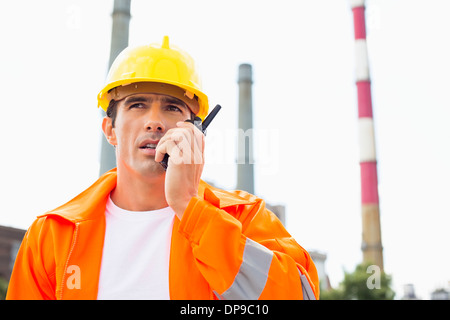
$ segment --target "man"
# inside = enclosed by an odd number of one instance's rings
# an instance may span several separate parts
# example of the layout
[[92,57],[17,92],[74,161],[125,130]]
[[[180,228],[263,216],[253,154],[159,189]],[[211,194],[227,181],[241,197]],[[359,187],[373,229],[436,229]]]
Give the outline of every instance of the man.
[[[99,106],[107,112],[102,124],[103,131],[109,143],[115,147],[117,167],[103,175],[89,188],[67,203],[39,217],[28,230],[17,256],[7,295],[8,299],[317,299],[319,292],[316,268],[308,253],[289,235],[275,215],[265,208],[264,201],[243,191],[227,192],[213,187],[200,180],[204,164],[205,136],[191,123],[184,121],[197,116],[203,119],[208,112],[208,97],[200,90],[200,82],[193,60],[187,53],[169,44],[166,36],[161,46],[153,45],[126,49],[117,57],[108,75],[105,88],[98,95]],[[167,152],[169,156],[167,171],[160,164]]]

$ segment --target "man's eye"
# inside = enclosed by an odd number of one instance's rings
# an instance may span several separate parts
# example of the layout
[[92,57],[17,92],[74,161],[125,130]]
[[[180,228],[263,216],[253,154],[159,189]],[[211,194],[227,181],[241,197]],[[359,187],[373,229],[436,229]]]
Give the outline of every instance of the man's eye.
[[137,103],[133,104],[129,106],[129,109],[138,108],[142,108],[144,107],[142,103]]
[[181,112],[181,109],[178,107],[174,105],[168,105],[167,108],[170,112],[171,111]]

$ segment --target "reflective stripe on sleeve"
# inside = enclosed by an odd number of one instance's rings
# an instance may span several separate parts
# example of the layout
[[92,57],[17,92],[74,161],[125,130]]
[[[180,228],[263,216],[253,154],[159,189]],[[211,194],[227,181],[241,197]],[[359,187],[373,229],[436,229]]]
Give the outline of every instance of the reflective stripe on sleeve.
[[303,300],[316,300],[314,293],[308,281],[306,276],[304,275],[299,271],[299,273],[301,281],[302,286]]
[[273,256],[273,252],[262,245],[248,238],[247,237],[243,255],[243,260],[238,273],[235,278],[233,284],[221,295],[214,291],[217,297],[222,300],[255,300],[259,298],[265,286]]

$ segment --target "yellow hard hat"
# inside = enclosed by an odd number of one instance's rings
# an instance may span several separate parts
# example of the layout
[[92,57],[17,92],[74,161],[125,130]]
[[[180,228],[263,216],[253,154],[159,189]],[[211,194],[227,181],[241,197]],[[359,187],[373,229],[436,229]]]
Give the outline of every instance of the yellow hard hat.
[[169,46],[169,38],[165,35],[162,45],[154,44],[126,48],[116,58],[111,67],[107,76],[104,88],[98,93],[98,107],[100,107],[106,112],[110,99],[108,93],[114,88],[140,82],[151,82],[172,85],[180,88],[184,90],[184,95],[189,99],[194,99],[198,100],[199,110],[195,110],[196,115],[203,119],[205,118],[208,112],[209,105],[207,96],[202,92],[201,85],[201,80],[196,69],[195,63],[191,56],[174,45]]

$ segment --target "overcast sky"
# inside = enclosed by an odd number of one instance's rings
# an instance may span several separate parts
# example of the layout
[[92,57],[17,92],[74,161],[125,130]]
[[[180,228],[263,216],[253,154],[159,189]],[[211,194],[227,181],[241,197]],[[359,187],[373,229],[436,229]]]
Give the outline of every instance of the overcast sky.
[[[159,42],[168,34],[171,42],[189,52],[201,67],[204,91],[209,95],[211,105],[220,104],[224,107],[207,131],[207,163],[202,177],[225,189],[236,188],[237,70],[240,63],[252,63],[254,73],[255,193],[269,203],[286,205],[287,229],[304,248],[327,253],[326,270],[334,287],[343,279],[343,270],[352,271],[361,260],[361,212],[353,18],[349,2],[345,0],[308,0],[153,1],[133,0],[131,10],[130,45]],[[0,162],[0,198],[2,205],[0,224],[26,229],[36,216],[65,203],[98,179],[101,123],[96,97],[104,82],[108,65],[113,1],[49,1],[16,0],[2,3],[0,18],[2,45],[0,64],[1,111],[0,124],[1,153]],[[385,271],[392,275],[397,298],[402,298],[404,284],[413,283],[419,296],[427,299],[434,288],[447,286],[450,279],[449,231],[450,221],[450,110],[449,106],[450,72],[449,18],[450,2],[446,0],[366,0],[367,37],[372,89]]]

